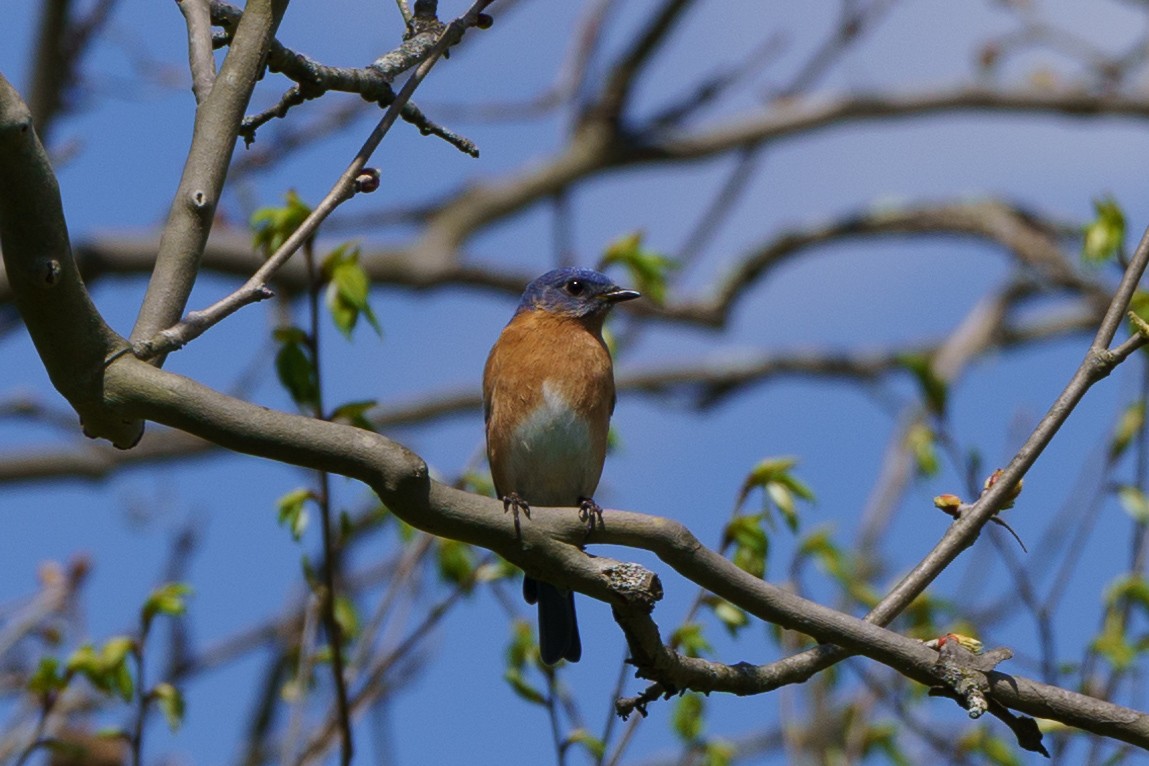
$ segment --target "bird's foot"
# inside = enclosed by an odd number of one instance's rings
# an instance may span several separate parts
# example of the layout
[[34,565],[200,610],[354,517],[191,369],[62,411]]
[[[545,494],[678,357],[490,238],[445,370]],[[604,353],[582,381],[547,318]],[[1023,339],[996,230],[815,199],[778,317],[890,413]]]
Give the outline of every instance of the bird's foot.
[[579,516],[580,520],[587,524],[587,536],[596,529],[596,522],[599,528],[605,528],[603,517],[603,509],[591,498],[587,497],[579,498]]
[[504,513],[511,511],[513,515],[513,520],[516,536],[521,540],[522,534],[521,534],[520,511],[529,519],[530,517],[530,507],[528,503],[516,493],[512,492],[502,498],[504,506]]

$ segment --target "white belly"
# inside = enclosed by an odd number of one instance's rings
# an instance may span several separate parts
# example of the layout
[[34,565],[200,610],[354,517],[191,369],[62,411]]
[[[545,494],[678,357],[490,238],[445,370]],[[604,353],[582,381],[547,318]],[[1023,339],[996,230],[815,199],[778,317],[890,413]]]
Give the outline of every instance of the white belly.
[[601,467],[593,452],[588,424],[574,412],[549,381],[543,384],[543,404],[515,430],[509,457],[511,480],[516,492],[530,504],[545,506],[576,506],[580,498],[592,496],[596,488]]

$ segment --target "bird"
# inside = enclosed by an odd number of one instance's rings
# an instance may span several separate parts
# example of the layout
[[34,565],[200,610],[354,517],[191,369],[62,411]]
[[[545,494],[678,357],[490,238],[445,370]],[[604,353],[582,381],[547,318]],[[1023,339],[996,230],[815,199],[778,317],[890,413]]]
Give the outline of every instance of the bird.
[[[503,500],[505,510],[513,510],[518,531],[520,509],[529,519],[531,506],[579,508],[580,517],[593,525],[603,514],[593,499],[604,464],[610,420],[616,400],[612,358],[602,335],[603,322],[614,305],[640,297],[639,292],[617,286],[609,277],[592,269],[567,267],[546,272],[528,284],[514,313],[490,351],[483,373],[483,399],[487,455],[496,495]],[[582,651],[572,591],[525,576],[522,591],[527,602],[538,606],[540,657],[547,665],[561,661],[578,662]]]

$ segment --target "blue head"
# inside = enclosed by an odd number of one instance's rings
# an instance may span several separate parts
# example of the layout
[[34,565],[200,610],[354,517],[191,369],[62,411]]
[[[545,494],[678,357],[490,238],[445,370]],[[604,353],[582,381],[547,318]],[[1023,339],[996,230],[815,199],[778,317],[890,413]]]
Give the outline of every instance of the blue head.
[[562,268],[547,272],[530,283],[526,288],[516,312],[540,310],[578,318],[602,316],[616,303],[637,298],[641,295],[633,290],[621,288],[606,276],[593,270],[584,268]]

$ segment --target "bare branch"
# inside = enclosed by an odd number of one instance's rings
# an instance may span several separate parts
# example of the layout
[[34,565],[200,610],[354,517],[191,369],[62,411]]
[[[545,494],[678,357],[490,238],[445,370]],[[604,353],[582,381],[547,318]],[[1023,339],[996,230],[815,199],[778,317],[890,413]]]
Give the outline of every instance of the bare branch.
[[178,5],[186,21],[188,33],[188,49],[189,63],[192,76],[192,87],[197,105],[205,101],[210,92],[216,76],[212,40],[210,0],[177,0]]
[[298,227],[241,288],[204,310],[191,313],[181,321],[145,340],[133,343],[133,353],[141,359],[156,358],[181,347],[244,306],[270,297],[272,293],[268,283],[279,268],[314,234],[318,227],[337,207],[356,193],[367,161],[397,119],[400,111],[443,53],[458,42],[469,27],[476,26],[482,11],[492,0],[477,0],[468,12],[445,27],[438,34],[425,59],[411,76],[348,167],[339,178],[331,190]]
[[142,432],[143,422],[123,418],[109,411],[105,403],[102,373],[104,361],[124,343],[103,321],[89,298],[72,257],[58,186],[46,154],[34,130],[30,112],[12,86],[0,74],[0,241],[6,273],[22,316],[54,385],[79,414],[86,434],[108,438],[118,447],[128,448],[137,442]]
[[169,211],[151,279],[131,337],[132,343],[138,343],[177,321],[183,312],[198,271],[200,258],[207,241],[238,133],[240,122],[262,68],[264,56],[285,10],[286,0],[252,0],[248,4],[218,78],[207,97],[197,109],[192,142],[178,189]]

